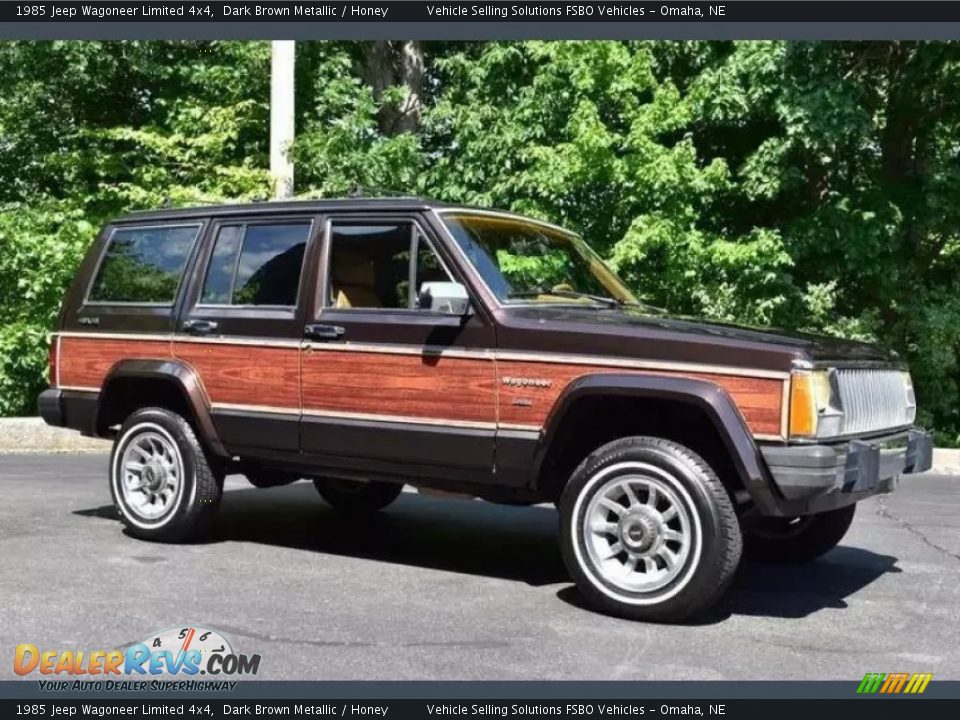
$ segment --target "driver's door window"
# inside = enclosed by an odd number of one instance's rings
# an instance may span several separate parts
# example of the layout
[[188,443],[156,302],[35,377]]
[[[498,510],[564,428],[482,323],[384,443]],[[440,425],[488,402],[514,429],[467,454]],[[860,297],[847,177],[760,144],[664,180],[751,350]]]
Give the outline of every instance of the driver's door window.
[[327,307],[339,309],[419,309],[424,283],[451,282],[452,278],[429,243],[412,223],[391,223],[380,225],[332,225],[329,237],[330,242],[327,291]]

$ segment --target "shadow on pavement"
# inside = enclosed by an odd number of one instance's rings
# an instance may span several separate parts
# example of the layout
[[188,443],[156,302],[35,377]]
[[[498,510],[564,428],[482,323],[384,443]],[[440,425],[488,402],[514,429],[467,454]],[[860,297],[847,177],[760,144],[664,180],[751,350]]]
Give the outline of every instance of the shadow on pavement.
[[[323,503],[309,482],[280,488],[231,490],[225,493],[216,535],[210,542],[252,542],[316,552],[519,581],[536,586],[570,582],[559,553],[556,511],[547,507],[506,507],[479,501],[440,499],[406,492],[386,510],[367,517],[344,516]],[[900,573],[896,558],[842,545],[816,562],[803,565],[774,565],[744,561],[728,595],[697,624],[719,623],[732,615],[801,618],[826,608],[846,608],[848,598],[886,573]],[[112,505],[74,512],[80,516],[119,519]],[[580,594],[569,584],[558,592],[558,598],[572,605],[584,608]]]
[[385,511],[355,518],[334,511],[321,500],[311,483],[266,490],[240,490],[225,494],[217,540],[267,543],[305,550],[520,581],[536,586],[564,581],[566,577],[556,539],[557,514],[550,508],[498,506],[479,501],[434,498],[406,492]]
[[801,618],[823,609],[842,609],[848,607],[848,598],[886,574],[897,574],[903,571],[895,565],[898,559],[893,556],[875,553],[870,550],[840,545],[814,562],[794,565],[778,565],[747,561],[742,564],[728,599],[730,614],[787,618]]
[[[691,625],[707,625],[722,622],[735,615],[793,619],[800,619],[824,609],[842,609],[848,607],[847,599],[885,574],[903,572],[896,566],[897,558],[858,548],[839,546],[815,562],[795,565],[775,565],[744,560],[729,590],[717,605],[701,616],[684,624]],[[574,586],[568,586],[558,592],[557,597],[567,603],[586,610],[590,609]]]
[[120,517],[115,508],[111,504],[99,507],[74,511],[73,514],[84,517],[94,517],[119,521]]
[[[215,535],[210,542],[252,542],[316,552],[525,582],[537,586],[567,581],[567,575],[560,556],[557,540],[557,516],[553,508],[501,506],[479,501],[435,498],[406,492],[385,511],[355,518],[338,513],[323,502],[310,482],[278,488],[232,490],[225,492]],[[76,511],[76,515],[120,520],[112,505]]]

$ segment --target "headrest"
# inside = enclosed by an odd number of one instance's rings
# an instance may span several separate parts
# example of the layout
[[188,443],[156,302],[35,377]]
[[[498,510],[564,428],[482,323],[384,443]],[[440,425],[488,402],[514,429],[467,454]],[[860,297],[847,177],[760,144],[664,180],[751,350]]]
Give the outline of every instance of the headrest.
[[375,273],[372,261],[362,255],[348,252],[339,252],[334,254],[332,275],[333,286],[339,286],[348,285],[372,287],[375,283]]

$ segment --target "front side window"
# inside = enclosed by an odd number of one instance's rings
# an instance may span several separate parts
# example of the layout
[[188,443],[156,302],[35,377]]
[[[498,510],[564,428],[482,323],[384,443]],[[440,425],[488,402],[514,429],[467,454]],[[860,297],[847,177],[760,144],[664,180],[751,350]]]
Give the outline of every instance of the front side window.
[[441,218],[468,259],[501,303],[566,302],[610,304],[637,303],[636,298],[590,248],[577,236],[543,224],[519,218],[463,212],[441,214]]
[[123,228],[115,230],[109,241],[88,296],[88,301],[102,303],[173,304],[183,271],[198,234],[199,225],[185,226],[158,226],[146,228]]
[[414,309],[418,307],[420,290],[429,282],[449,282],[451,278],[430,245],[413,224],[401,222],[397,223],[351,225],[334,223],[330,236],[328,305],[335,308]]
[[200,304],[213,305],[267,306],[291,307],[296,305],[304,256],[310,230],[310,222],[293,223],[224,225],[219,228],[201,293]]

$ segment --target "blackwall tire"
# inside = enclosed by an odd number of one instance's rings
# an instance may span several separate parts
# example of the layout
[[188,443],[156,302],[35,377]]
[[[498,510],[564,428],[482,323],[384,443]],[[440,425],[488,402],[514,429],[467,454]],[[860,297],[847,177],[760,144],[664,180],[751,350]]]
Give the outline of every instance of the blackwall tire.
[[299,480],[301,476],[298,473],[253,465],[242,465],[240,469],[252,486],[261,489],[265,489],[284,486],[291,484]]
[[339,511],[350,513],[371,513],[383,509],[395,501],[403,491],[403,483],[398,483],[375,481],[352,481],[329,478],[314,478],[314,485],[320,495],[326,502]]
[[743,545],[738,520],[727,492],[711,468],[692,450],[671,441],[649,437],[631,437],[612,442],[591,453],[574,472],[560,499],[561,548],[565,564],[587,603],[603,612],[632,619],[675,623],[694,617],[716,603],[730,585],[739,563]]
[[854,517],[856,505],[852,504],[835,510],[796,518],[764,518],[747,532],[745,538],[745,551],[749,558],[766,562],[794,564],[813,561],[838,545],[849,529]]
[[181,416],[163,408],[145,408],[131,414],[123,424],[114,443],[110,459],[109,478],[114,505],[129,533],[141,539],[165,542],[179,542],[200,539],[209,534],[214,527],[221,497],[223,477],[209,461],[190,424]]

